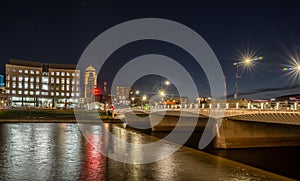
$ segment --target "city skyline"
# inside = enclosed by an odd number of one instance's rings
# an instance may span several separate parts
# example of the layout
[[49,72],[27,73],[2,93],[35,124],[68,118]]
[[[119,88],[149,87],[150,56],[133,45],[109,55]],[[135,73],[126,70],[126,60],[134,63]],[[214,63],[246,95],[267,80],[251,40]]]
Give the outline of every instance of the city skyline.
[[[294,79],[281,69],[292,64],[291,56],[297,57],[300,52],[299,46],[300,42],[299,36],[300,28],[297,24],[296,4],[286,2],[282,3],[249,3],[229,2],[217,4],[213,3],[183,3],[173,2],[147,3],[143,6],[137,2],[118,2],[102,3],[90,1],[59,2],[49,2],[41,3],[34,0],[35,6],[23,2],[17,3],[7,2],[1,7],[2,23],[5,28],[0,35],[3,40],[0,44],[1,51],[0,56],[0,74],[5,74],[4,65],[9,62],[9,58],[18,58],[28,60],[56,63],[64,62],[76,64],[87,45],[97,36],[104,31],[113,26],[126,21],[139,18],[154,17],[177,21],[193,29],[205,39],[214,51],[222,66],[226,79],[228,96],[234,94],[234,82],[235,72],[233,63],[239,60],[242,55],[264,56],[264,60],[258,63],[254,69],[241,72],[239,82],[240,95],[246,98],[271,98],[283,95],[300,93],[297,89],[299,85],[297,77]],[[98,85],[103,85],[104,80],[108,82],[108,87],[118,69],[132,58],[143,54],[156,53],[172,57],[181,63],[189,62],[192,58],[177,47],[166,43],[151,41],[137,42],[121,48],[109,58],[106,68],[100,71]],[[201,93],[205,95],[208,88],[207,81],[199,70],[193,68],[193,64],[187,63],[186,67],[195,75]],[[135,11],[128,11],[129,7]],[[10,11],[16,12],[11,15]],[[64,11],[70,9],[75,11]],[[168,9],[167,14],[164,9]]]

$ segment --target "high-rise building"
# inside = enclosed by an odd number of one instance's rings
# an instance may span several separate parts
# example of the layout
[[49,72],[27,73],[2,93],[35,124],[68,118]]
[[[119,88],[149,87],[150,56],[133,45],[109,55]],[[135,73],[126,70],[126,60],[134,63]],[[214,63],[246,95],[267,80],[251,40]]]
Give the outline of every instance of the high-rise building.
[[117,86],[116,89],[116,100],[113,100],[118,104],[129,105],[131,100],[129,99],[131,99],[132,91],[131,87],[119,86]]
[[85,99],[87,103],[89,103],[94,102],[93,95],[93,91],[95,87],[96,89],[97,85],[97,77],[95,68],[91,66],[90,65],[87,69],[86,67],[85,78],[84,76],[85,82]]
[[71,108],[76,107],[79,102],[80,92],[80,70],[76,70],[76,65],[64,64],[52,64],[36,62],[11,59],[9,64],[6,64],[6,94],[9,96],[11,105],[18,107],[24,106],[31,107],[42,107]]

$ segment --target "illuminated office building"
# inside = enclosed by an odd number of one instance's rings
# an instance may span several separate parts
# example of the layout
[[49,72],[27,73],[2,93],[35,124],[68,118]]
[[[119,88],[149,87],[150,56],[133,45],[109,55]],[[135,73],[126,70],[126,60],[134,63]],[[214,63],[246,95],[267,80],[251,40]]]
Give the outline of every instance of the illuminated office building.
[[10,99],[10,103],[12,106],[21,107],[25,106],[28,107],[37,107],[60,108],[71,108],[76,107],[79,102],[80,92],[80,71],[76,69],[76,65],[64,64],[58,64],[44,63],[11,59],[9,64],[6,64],[6,93]]
[[87,103],[94,102],[95,100],[93,95],[93,91],[97,86],[97,77],[95,68],[91,66],[90,65],[87,69],[86,67],[85,78],[84,76],[85,82],[85,100]]

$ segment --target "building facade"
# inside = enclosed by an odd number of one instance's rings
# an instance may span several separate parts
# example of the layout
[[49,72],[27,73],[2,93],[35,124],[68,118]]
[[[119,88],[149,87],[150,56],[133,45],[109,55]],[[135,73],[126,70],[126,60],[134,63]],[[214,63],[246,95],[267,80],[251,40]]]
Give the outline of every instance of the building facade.
[[84,78],[85,79],[84,83],[85,87],[85,98],[84,96],[86,103],[88,103],[95,102],[93,94],[93,90],[97,87],[97,77],[95,68],[91,66],[89,66],[86,70]]
[[3,87],[4,85],[4,76],[2,75],[0,75],[0,87]]
[[123,105],[129,105],[131,102],[131,98],[133,93],[131,87],[120,86],[116,86],[116,96],[114,97],[114,101],[116,104]]
[[36,62],[11,59],[9,64],[6,64],[6,93],[9,97],[11,106],[18,107],[37,107],[60,108],[72,108],[76,107],[79,102],[80,92],[80,70],[76,70],[76,65],[64,64],[52,64]]

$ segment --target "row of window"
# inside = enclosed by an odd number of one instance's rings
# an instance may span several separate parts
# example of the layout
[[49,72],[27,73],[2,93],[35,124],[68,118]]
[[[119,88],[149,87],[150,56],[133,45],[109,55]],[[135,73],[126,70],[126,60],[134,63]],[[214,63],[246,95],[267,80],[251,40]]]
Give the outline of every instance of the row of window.
[[[72,74],[73,78],[75,76],[79,77],[79,73],[62,72],[54,71],[56,72],[52,71],[50,73],[53,77],[54,75],[59,76],[71,76]],[[37,70],[18,69],[18,72],[21,73],[29,74],[29,73],[33,75],[39,75],[41,71]],[[10,70],[12,70],[12,72],[16,72],[16,69],[14,68],[12,69],[6,69],[8,70],[6,71],[10,72]]]
[[[12,82],[11,85],[12,88],[25,89],[29,89],[27,88],[34,89],[40,89],[40,85],[39,84],[29,83],[31,84],[26,83],[18,82],[18,86],[17,88],[17,84],[16,82]],[[74,86],[68,85],[62,85],[61,88],[62,91],[70,91],[72,87],[72,90],[76,89],[75,88]],[[42,90],[48,90],[49,88],[48,84],[42,84]],[[10,88],[10,82],[7,82],[6,88]],[[59,91],[59,86],[56,86],[56,90]],[[79,87],[77,85],[76,90],[77,91],[79,91]],[[51,86],[51,90],[54,90],[54,86]]]
[[[17,94],[22,95],[20,94],[31,95],[41,95],[48,96],[49,94],[48,92],[32,91],[24,91],[18,90],[20,91],[12,90],[11,93],[13,94]],[[65,96],[69,97],[71,94],[71,96],[75,96],[75,95],[79,97],[80,95],[80,93],[72,93],[56,92],[51,92],[50,95],[52,96],[56,95],[54,96]],[[6,91],[9,95],[10,91],[10,90],[6,90]]]
[[[56,78],[52,77],[50,78],[51,80],[51,84],[55,84],[54,83],[58,84],[62,83],[60,84],[70,84],[71,80],[73,85],[74,84],[80,85],[80,81],[79,80],[75,81],[75,79],[67,78]],[[21,81],[28,82],[30,80],[30,82],[34,82],[34,81],[38,83],[40,82],[40,77],[35,77],[37,78],[31,77],[30,78],[30,79],[26,76],[25,77],[19,76],[18,79],[19,82],[23,82]],[[49,78],[47,77],[42,77],[42,83],[47,83],[49,82]],[[12,81],[16,81],[17,80],[16,76],[12,76]],[[7,81],[10,81],[10,77],[9,74],[7,77]]]

